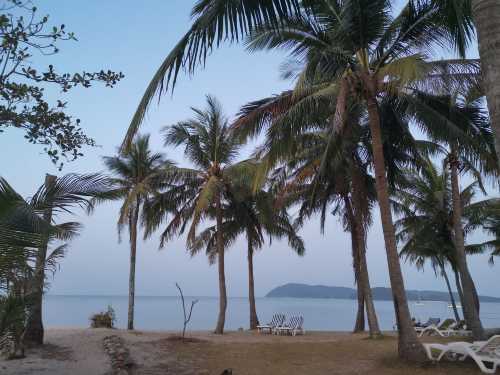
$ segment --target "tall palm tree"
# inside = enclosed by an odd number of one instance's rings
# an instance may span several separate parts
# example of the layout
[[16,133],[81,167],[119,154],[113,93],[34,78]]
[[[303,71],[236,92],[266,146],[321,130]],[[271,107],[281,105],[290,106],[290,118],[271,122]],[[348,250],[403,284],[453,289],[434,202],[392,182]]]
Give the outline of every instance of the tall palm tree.
[[479,317],[479,301],[476,289],[468,268],[466,257],[464,234],[462,219],[463,202],[461,202],[459,178],[461,174],[468,174],[481,181],[481,176],[497,178],[499,172],[489,120],[483,109],[481,101],[477,97],[475,88],[458,94],[430,95],[419,92],[420,102],[425,102],[427,111],[415,111],[414,117],[418,122],[426,124],[425,129],[430,139],[444,146],[442,150],[446,156],[446,164],[450,170],[451,190],[453,206],[453,229],[457,266],[463,288],[464,303],[463,308],[466,321],[473,331],[475,337],[481,337],[485,334]]
[[134,330],[135,282],[135,275],[138,231],[139,218],[142,206],[149,197],[165,187],[164,174],[174,164],[170,161],[165,159],[163,154],[152,152],[149,143],[150,135],[143,135],[136,138],[130,148],[123,154],[116,156],[103,158],[104,164],[113,175],[111,181],[113,185],[112,189],[95,200],[101,202],[107,200],[123,200],[118,221],[118,233],[127,225],[129,230],[130,256],[129,291],[127,329]]
[[495,142],[498,159],[500,160],[500,2],[492,0],[463,0],[463,1],[472,3],[473,16],[478,35],[479,51],[483,73],[483,79],[492,126],[495,134]]
[[[457,290],[464,308],[466,305],[458,265],[455,236],[455,209],[453,203],[452,181],[451,174],[445,164],[441,173],[437,169],[429,160],[426,165],[419,171],[414,169],[408,171],[408,185],[396,192],[393,203],[394,209],[401,217],[396,223],[398,230],[397,238],[402,244],[401,255],[413,263],[419,268],[423,268],[425,261],[429,259],[435,272],[439,271],[446,283],[457,320],[459,319],[445,266],[450,265],[455,275]],[[488,229],[488,224],[483,227],[491,213],[496,211],[497,199],[488,199],[475,202],[476,191],[481,189],[481,180],[475,180],[460,191],[461,210],[464,236],[478,229]],[[463,244],[466,254],[476,254],[495,249],[496,238],[480,244]]]
[[[245,235],[247,242],[247,253],[250,320],[249,325],[251,330],[256,329],[259,323],[256,307],[255,295],[253,259],[255,252],[264,246],[266,236],[271,241],[275,239],[287,238],[290,248],[302,257],[305,251],[304,243],[301,237],[297,235],[296,229],[291,223],[290,217],[281,203],[278,205],[275,194],[264,189],[254,192],[252,186],[241,186],[236,189],[237,194],[232,196],[223,209],[224,213],[223,229],[222,234],[226,249],[234,242],[239,235]],[[217,253],[216,245],[217,231],[216,226],[211,226],[199,234],[193,245],[192,251],[196,252],[204,248],[209,256],[214,260]]]
[[423,269],[426,259],[430,261],[436,275],[440,273],[446,283],[456,319],[460,319],[446,270],[446,265],[450,264],[454,272],[458,273],[456,265],[455,248],[453,242],[453,214],[449,173],[445,169],[441,175],[429,160],[419,173],[416,169],[408,171],[408,183],[406,187],[397,191],[394,200],[394,210],[402,217],[394,223],[398,230],[397,237],[398,241],[403,243],[400,254],[420,269]]
[[[46,287],[46,275],[47,265],[55,262],[64,255],[65,245],[58,246],[49,251],[54,240],[69,240],[76,234],[80,227],[79,223],[71,222],[55,224],[56,219],[58,214],[71,212],[75,207],[88,208],[92,206],[91,199],[109,188],[109,180],[98,174],[81,175],[73,174],[68,174],[59,178],[47,174],[45,182],[37,191],[32,198],[25,200],[18,194],[2,179],[0,190],[0,250],[4,261],[10,259],[11,254],[19,254],[18,260],[29,259],[33,261],[28,293],[30,297],[29,311],[24,338],[27,343],[36,345],[43,344],[44,334],[42,311],[43,293]],[[11,236],[15,234],[14,242]]]
[[219,314],[215,330],[215,334],[223,334],[227,301],[224,258],[225,248],[223,234],[224,208],[231,195],[235,193],[232,188],[245,180],[251,179],[254,162],[250,160],[236,162],[241,143],[230,131],[227,119],[224,115],[220,104],[213,96],[207,96],[207,106],[205,110],[192,108],[195,117],[164,128],[166,146],[184,146],[184,156],[195,168],[174,168],[168,177],[174,186],[148,203],[147,215],[148,221],[147,235],[159,227],[170,213],[174,215],[161,235],[160,247],[177,233],[182,234],[190,223],[187,238],[187,247],[191,248],[195,242],[197,229],[201,222],[215,218],[216,233],[215,240],[219,279]]
[[[343,218],[346,229],[351,232],[355,273],[361,276],[358,285],[358,291],[366,290],[368,320],[372,336],[380,335],[372,303],[365,256],[365,235],[371,206],[376,199],[374,182],[368,171],[373,163],[369,127],[362,112],[351,109],[347,121],[349,125],[340,130],[333,127],[331,120],[335,113],[335,108],[329,96],[320,96],[309,105],[304,98],[291,92],[285,92],[280,95],[250,103],[243,107],[234,126],[241,136],[254,135],[261,129],[268,127],[266,139],[261,151],[265,151],[265,159],[268,167],[282,160],[286,161],[288,169],[292,170],[292,179],[286,191],[297,185],[301,189],[309,185],[301,194],[300,199],[303,203],[303,213],[309,215],[315,211],[320,211],[323,224],[326,210],[330,204],[334,207],[333,212],[340,213]],[[384,152],[386,156],[388,177],[391,187],[405,178],[401,173],[404,168],[415,164],[419,157],[419,150],[429,146],[426,142],[416,141],[411,134],[406,119],[390,101],[385,101],[381,104]],[[364,322],[361,297],[359,311],[360,321]],[[357,256],[358,250],[353,249],[360,243],[362,256]],[[360,274],[358,259],[364,269]]]

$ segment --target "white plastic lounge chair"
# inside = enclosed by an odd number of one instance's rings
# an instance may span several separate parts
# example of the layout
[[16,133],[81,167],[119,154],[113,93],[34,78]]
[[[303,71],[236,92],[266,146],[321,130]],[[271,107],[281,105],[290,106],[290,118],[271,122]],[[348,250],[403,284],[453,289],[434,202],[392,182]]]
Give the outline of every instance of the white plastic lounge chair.
[[280,326],[275,329],[276,334],[280,334],[281,335],[283,334],[295,336],[298,334],[305,334],[305,330],[303,328],[303,324],[304,320],[302,316],[292,316],[288,324]]
[[[474,360],[483,373],[493,374],[500,365],[500,335],[495,335],[487,341],[478,341],[473,343],[461,342],[455,342],[444,345],[435,343],[425,344],[424,345],[428,358],[433,361],[439,361],[446,355],[451,359],[465,360],[468,357]],[[433,350],[439,352],[438,356],[434,357],[432,353]]]
[[459,321],[455,327],[454,326],[452,330],[450,330],[450,336],[472,336],[472,331],[468,329],[466,324],[465,321],[461,320],[463,321]]
[[257,326],[258,332],[267,332],[272,333],[276,327],[277,327],[281,326],[284,322],[285,318],[285,314],[274,314],[272,320],[268,323],[264,325],[259,325]]
[[419,331],[419,338],[426,334],[430,335],[434,334],[438,334],[442,337],[449,337],[455,333],[455,328],[459,324],[453,319],[445,319],[442,323],[438,325],[432,324]]
[[429,318],[427,322],[420,325],[414,327],[417,333],[419,333],[423,331],[426,328],[432,325],[438,325],[440,322],[440,318]]

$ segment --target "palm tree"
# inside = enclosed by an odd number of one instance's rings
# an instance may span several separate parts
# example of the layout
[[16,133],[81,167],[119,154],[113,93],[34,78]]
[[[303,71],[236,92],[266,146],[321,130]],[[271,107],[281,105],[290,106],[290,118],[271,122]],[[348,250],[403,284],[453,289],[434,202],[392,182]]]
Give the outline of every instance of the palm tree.
[[[4,180],[0,177],[0,350],[4,351],[8,350],[9,358],[24,357],[24,338],[33,288],[35,281],[35,265],[40,248],[53,240],[67,241],[76,235],[79,228],[78,223],[67,223],[55,225],[46,222],[39,216],[41,212],[39,207],[35,209]],[[44,264],[44,272],[55,272],[57,263],[64,255],[67,244],[55,247],[46,258]]]
[[419,92],[420,102],[425,102],[427,111],[416,111],[412,114],[418,122],[426,124],[425,128],[429,139],[445,147],[440,150],[446,154],[446,165],[450,168],[451,191],[453,206],[453,229],[457,266],[463,288],[464,303],[463,308],[466,321],[473,331],[475,337],[481,337],[485,334],[479,317],[479,301],[474,283],[467,266],[463,225],[462,220],[463,201],[461,203],[459,176],[468,173],[481,182],[481,176],[497,178],[499,170],[488,116],[483,109],[481,101],[477,97],[476,90],[472,89],[459,94],[431,95]]
[[492,238],[477,244],[471,244],[466,247],[475,253],[490,253],[490,258],[489,263],[494,264],[494,257],[500,256],[500,199],[496,198],[489,199],[473,203],[464,208],[464,215],[468,217],[468,221],[464,227],[464,232],[467,233],[474,230],[481,229]]
[[[250,330],[256,329],[259,323],[256,307],[255,296],[253,256],[255,252],[263,247],[267,236],[270,242],[274,239],[288,238],[289,247],[301,256],[305,253],[304,241],[296,234],[296,229],[291,223],[289,215],[281,203],[276,202],[276,196],[272,192],[262,189],[254,193],[252,186],[239,186],[236,190],[237,194],[233,195],[224,208],[224,217],[222,234],[226,250],[234,242],[239,235],[244,234],[247,241],[248,280],[249,288]],[[217,230],[215,226],[211,226],[199,234],[193,245],[192,252],[196,252],[204,248],[211,259],[215,259],[217,252],[216,246]]]
[[[80,229],[79,223],[73,222],[54,224],[57,214],[71,212],[75,207],[88,208],[92,206],[91,199],[109,188],[109,181],[103,176],[96,174],[82,175],[68,174],[60,178],[47,174],[45,184],[41,186],[32,198],[25,200],[10,187],[4,180],[0,180],[0,253],[3,258],[0,262],[0,269],[8,272],[7,276],[0,284],[5,281],[7,285],[15,281],[19,275],[17,271],[22,270],[33,273],[29,276],[29,282],[23,293],[29,295],[30,301],[24,336],[25,341],[30,344],[43,344],[44,331],[42,317],[42,311],[43,293],[46,286],[46,271],[48,266],[54,267],[58,259],[62,257],[66,249],[66,245],[57,246],[48,253],[52,241],[61,240],[65,241],[71,239]],[[16,266],[13,270],[9,261],[14,259]],[[32,262],[31,267],[26,267],[26,262]]]
[[225,248],[223,234],[224,207],[232,194],[233,185],[236,186],[246,179],[248,184],[255,164],[251,159],[235,163],[241,143],[231,132],[219,102],[213,96],[207,96],[207,106],[205,110],[193,108],[194,117],[165,128],[165,145],[184,146],[184,156],[195,168],[174,168],[168,176],[174,186],[149,202],[147,212],[148,220],[147,236],[159,227],[170,212],[173,216],[161,236],[160,248],[177,233],[182,234],[191,222],[187,236],[187,247],[191,249],[197,237],[195,232],[202,221],[215,218],[216,235],[215,240],[219,278],[219,314],[215,330],[215,334],[223,334],[227,302],[224,258]]
[[[403,242],[400,255],[416,265],[418,269],[423,269],[426,260],[430,260],[433,269],[436,275],[440,273],[446,283],[456,320],[460,319],[446,270],[446,265],[450,264],[454,272],[458,274],[456,265],[455,248],[453,244],[453,216],[450,181],[449,175],[445,169],[441,175],[429,160],[421,171],[412,170],[408,171],[408,183],[406,187],[397,191],[394,200],[394,210],[402,216],[395,224],[398,231],[397,236],[398,242]],[[465,190],[470,191],[472,186]],[[456,289],[460,289],[459,284]]]
[[[439,270],[446,283],[457,321],[459,317],[455,304],[449,280],[445,269],[446,265],[450,265],[455,275],[457,289],[466,315],[464,294],[460,279],[460,275],[457,257],[456,244],[454,239],[455,223],[451,174],[445,164],[441,173],[436,168],[429,160],[426,165],[419,171],[413,170],[408,171],[408,185],[397,191],[393,203],[394,209],[401,217],[396,223],[398,240],[403,244],[400,254],[419,268],[423,268],[426,260],[430,260],[435,273]],[[488,231],[488,217],[495,211],[498,200],[490,199],[474,202],[476,190],[482,190],[481,180],[475,180],[459,192],[462,217],[460,221],[464,223],[463,232],[464,236],[484,227]],[[463,244],[466,254],[478,254],[495,248],[496,238],[480,244]],[[478,302],[472,302],[473,307]]]
[[115,200],[123,200],[118,221],[119,234],[124,226],[128,226],[129,230],[130,252],[129,293],[128,310],[127,329],[134,330],[135,273],[136,262],[138,227],[141,207],[147,199],[165,186],[163,175],[174,163],[165,159],[162,153],[153,153],[150,148],[149,141],[149,135],[143,135],[136,138],[128,151],[121,155],[103,158],[104,163],[113,176],[111,180],[113,186],[111,190],[97,198],[96,201]]
[[496,153],[500,161],[500,4],[498,1],[484,0],[462,0],[467,3],[471,1],[474,20],[478,35],[479,52],[483,71],[483,79],[492,126],[495,134]]
[[[285,92],[280,95],[250,103],[243,107],[234,126],[241,136],[255,135],[262,128],[269,127],[266,140],[261,150],[264,154],[264,159],[269,167],[284,160],[288,169],[292,171],[292,178],[285,190],[290,191],[293,186],[303,190],[299,198],[302,202],[302,216],[308,216],[317,211],[321,212],[322,223],[324,223],[326,209],[330,204],[334,207],[333,212],[341,214],[345,228],[351,232],[353,247],[353,259],[355,274],[361,276],[358,284],[359,310],[356,327],[361,327],[364,322],[362,290],[365,290],[371,336],[380,335],[372,302],[365,256],[365,238],[366,228],[370,221],[370,208],[376,199],[374,182],[368,171],[373,163],[369,127],[362,112],[353,108],[349,111],[348,125],[339,131],[332,126],[332,121],[335,111],[329,96],[320,96],[309,105],[300,95],[295,96],[293,92]],[[400,171],[410,165],[414,165],[419,157],[419,150],[429,146],[426,142],[416,141],[411,134],[406,119],[390,101],[384,101],[381,105],[384,132],[383,136],[384,152],[386,156],[388,179],[392,187],[404,178]],[[361,250],[361,256],[357,255],[358,243]],[[359,260],[363,267],[359,268]]]
[[252,34],[251,49],[286,47],[296,57],[302,58],[308,64],[299,80],[299,87],[311,77],[321,77],[323,85],[315,90],[315,97],[334,92],[338,96],[337,105],[336,128],[342,126],[349,100],[356,100],[366,107],[370,125],[372,139],[376,184],[388,259],[389,271],[400,333],[399,338],[399,353],[402,358],[424,360],[425,354],[412,327],[397,250],[390,206],[380,123],[379,100],[386,95],[408,96],[414,86],[440,86],[442,66],[446,67],[448,77],[458,80],[464,77],[464,68],[477,68],[477,62],[470,64],[454,61],[429,62],[426,56],[432,47],[449,41],[450,32],[442,30],[441,15],[433,4],[425,1],[410,1],[396,17],[391,16],[391,5],[389,0],[326,1],[266,0],[201,0],[195,6],[192,13],[194,21],[190,29],[167,57],[151,81],[134,116],[122,148],[126,148],[141,123],[147,108],[155,94],[164,92],[169,86],[174,87],[179,69],[184,66],[191,73],[198,63],[204,63],[208,51],[225,40],[238,41],[241,36]]

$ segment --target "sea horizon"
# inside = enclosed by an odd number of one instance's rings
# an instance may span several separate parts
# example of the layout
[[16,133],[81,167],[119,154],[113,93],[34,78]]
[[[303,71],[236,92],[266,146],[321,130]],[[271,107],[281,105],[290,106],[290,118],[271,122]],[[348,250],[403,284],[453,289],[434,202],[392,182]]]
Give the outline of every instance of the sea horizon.
[[[275,313],[280,312],[288,315],[302,315],[305,321],[304,325],[307,330],[334,331],[349,331],[353,328],[357,310],[357,301],[352,299],[330,298],[256,297],[257,313],[262,324],[268,322]],[[109,305],[114,309],[117,318],[116,328],[125,328],[127,319],[128,295],[63,295],[47,294],[44,303],[43,319],[46,327],[88,327],[91,314],[106,310]],[[135,296],[135,328],[141,330],[177,330],[182,328],[182,307],[179,296]],[[185,296],[186,304],[189,307],[191,301],[198,300],[193,310],[193,316],[188,328],[192,330],[209,330],[214,329],[218,311],[218,297],[208,296]],[[226,328],[230,330],[247,329],[249,324],[249,310],[248,297],[228,297],[228,306],[226,314]],[[425,321],[430,317],[445,318],[453,318],[453,312],[448,303],[443,301],[422,301],[418,304],[410,301],[409,305],[412,316],[419,321]],[[375,300],[375,306],[381,330],[392,330],[395,322],[393,301]],[[486,328],[500,328],[500,303],[484,302],[481,306],[481,317]]]

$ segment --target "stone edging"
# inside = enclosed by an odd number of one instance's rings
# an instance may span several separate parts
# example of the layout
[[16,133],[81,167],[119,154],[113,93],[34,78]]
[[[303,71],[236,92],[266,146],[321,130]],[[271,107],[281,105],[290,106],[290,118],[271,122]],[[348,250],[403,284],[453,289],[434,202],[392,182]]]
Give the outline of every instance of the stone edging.
[[113,374],[130,374],[132,369],[135,367],[135,363],[133,361],[130,356],[129,350],[125,347],[124,340],[120,337],[116,335],[112,335],[110,336],[106,336],[103,340],[103,346],[105,351],[108,355],[110,357]]

